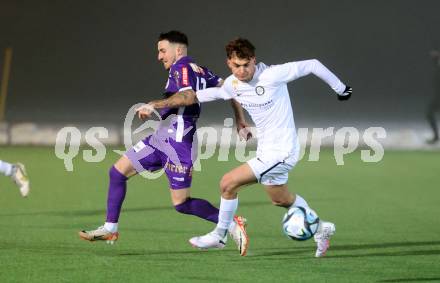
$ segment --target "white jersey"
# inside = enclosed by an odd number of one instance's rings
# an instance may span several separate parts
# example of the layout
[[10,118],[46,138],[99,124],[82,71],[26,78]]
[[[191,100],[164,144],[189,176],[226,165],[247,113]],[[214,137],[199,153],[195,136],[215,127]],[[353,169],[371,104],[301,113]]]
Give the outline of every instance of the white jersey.
[[268,66],[263,63],[258,63],[252,80],[248,82],[243,82],[237,79],[234,75],[230,75],[220,88],[213,88],[197,91],[197,97],[200,102],[205,102],[220,99],[236,99],[249,114],[256,126],[258,143],[257,149],[257,153],[268,152],[272,151],[285,153],[287,156],[299,151],[299,146],[287,84],[289,82],[312,73],[319,77],[329,85],[336,93],[340,94],[344,91],[346,86],[331,72],[317,60],[309,60],[285,63],[286,64]]

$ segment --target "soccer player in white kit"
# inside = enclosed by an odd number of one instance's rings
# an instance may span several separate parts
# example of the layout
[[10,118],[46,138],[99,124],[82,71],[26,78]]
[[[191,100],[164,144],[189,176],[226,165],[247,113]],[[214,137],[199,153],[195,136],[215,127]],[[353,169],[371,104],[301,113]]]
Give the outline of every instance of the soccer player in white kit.
[[24,197],[27,197],[29,193],[30,189],[30,184],[24,165],[20,163],[12,164],[2,160],[0,160],[0,173],[11,178],[18,187],[21,195]]
[[[226,45],[227,64],[232,73],[220,88],[211,88],[195,92],[191,90],[180,92],[167,99],[154,101],[138,109],[139,116],[143,118],[148,117],[154,109],[189,105],[199,102],[205,102],[222,99],[227,100],[234,99],[248,112],[256,126],[258,143],[256,157],[225,174],[220,181],[221,197],[219,219],[217,226],[213,231],[203,236],[190,238],[190,242],[193,246],[203,249],[224,247],[228,228],[238,207],[238,192],[244,185],[258,182],[263,185],[274,205],[288,208],[292,206],[308,207],[307,203],[301,196],[289,192],[287,184],[289,171],[293,168],[298,160],[300,149],[288,90],[287,83],[304,76],[314,74],[328,84],[338,95],[338,100],[347,100],[351,96],[352,88],[344,84],[330,71],[316,59],[285,63],[286,64],[268,66],[263,63],[256,63],[255,48],[247,39],[237,38]],[[317,232],[314,237],[317,244],[316,257],[324,256],[329,246],[329,239],[335,232],[335,224],[321,220]],[[248,238],[245,239],[244,255],[248,246]]]

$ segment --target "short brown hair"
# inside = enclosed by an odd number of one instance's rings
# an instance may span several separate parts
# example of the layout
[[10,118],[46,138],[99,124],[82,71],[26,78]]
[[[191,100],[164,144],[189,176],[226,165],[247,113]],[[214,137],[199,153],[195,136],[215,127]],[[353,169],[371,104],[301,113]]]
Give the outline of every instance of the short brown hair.
[[230,41],[225,47],[228,60],[229,59],[231,59],[234,55],[241,59],[250,59],[255,57],[255,48],[251,42],[248,40],[240,37]]

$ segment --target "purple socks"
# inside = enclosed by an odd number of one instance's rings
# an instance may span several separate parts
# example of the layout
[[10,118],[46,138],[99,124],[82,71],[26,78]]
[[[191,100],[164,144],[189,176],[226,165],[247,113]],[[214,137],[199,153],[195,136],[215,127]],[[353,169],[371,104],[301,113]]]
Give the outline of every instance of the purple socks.
[[109,187],[107,201],[107,213],[106,222],[117,223],[120,215],[122,205],[125,198],[126,193],[127,181],[127,177],[119,172],[113,165],[109,172]]
[[[109,171],[109,187],[107,201],[107,213],[106,222],[117,223],[120,215],[122,205],[125,198],[128,178],[122,174],[113,166]],[[218,222],[218,218],[219,210],[206,200],[195,198],[188,198],[185,202],[175,206],[175,208],[179,213],[194,215],[206,220],[216,223]]]
[[194,215],[206,220],[216,223],[218,222],[219,210],[210,203],[203,199],[193,198],[189,198],[184,202],[174,207],[179,213]]

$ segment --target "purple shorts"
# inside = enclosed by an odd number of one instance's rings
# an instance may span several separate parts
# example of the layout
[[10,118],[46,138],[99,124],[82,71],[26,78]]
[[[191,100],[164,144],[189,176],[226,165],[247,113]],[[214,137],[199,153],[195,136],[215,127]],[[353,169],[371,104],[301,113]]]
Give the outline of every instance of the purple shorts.
[[142,172],[146,170],[152,172],[159,170],[163,168],[168,178],[170,188],[174,190],[188,188],[191,186],[193,165],[192,150],[192,143],[187,141],[179,142],[172,140],[160,141],[153,135],[142,140],[125,153],[125,154],[131,162],[138,173]]

